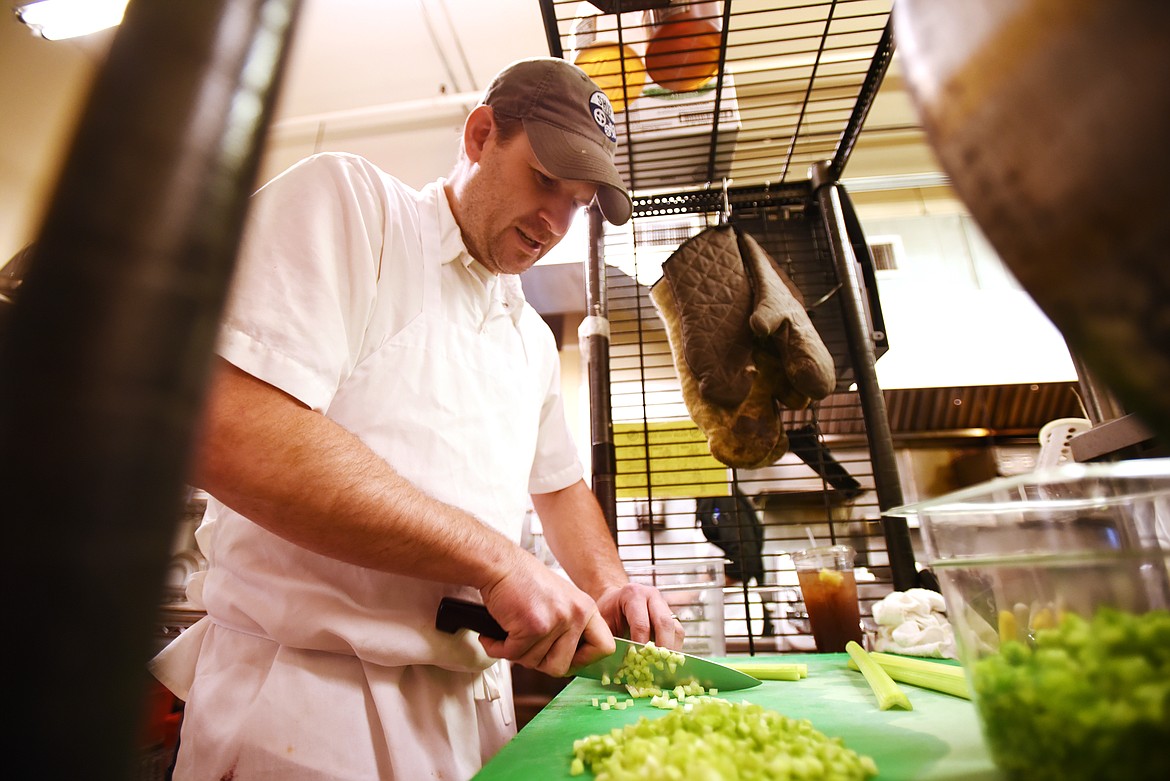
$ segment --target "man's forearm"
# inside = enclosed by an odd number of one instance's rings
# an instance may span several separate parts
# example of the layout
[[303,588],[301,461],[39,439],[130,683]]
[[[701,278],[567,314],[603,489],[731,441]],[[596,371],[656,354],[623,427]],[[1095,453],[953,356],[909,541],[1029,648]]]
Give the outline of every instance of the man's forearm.
[[191,482],[269,531],[308,550],[359,566],[484,589],[508,571],[522,552],[506,538],[468,514],[422,493],[349,432],[278,390],[220,360],[212,385],[202,435],[196,455],[196,471]]
[[545,536],[555,557],[578,587],[597,599],[606,589],[620,586],[629,582],[600,507],[584,480],[554,493],[532,495],[534,508],[541,521]]
[[684,632],[663,595],[652,586],[630,582],[609,531],[600,507],[588,487],[582,481],[560,492],[532,496],[534,505],[553,553],[577,586],[588,593],[595,601],[602,616],[612,632],[638,642],[652,640],[665,647],[677,649],[682,647]]

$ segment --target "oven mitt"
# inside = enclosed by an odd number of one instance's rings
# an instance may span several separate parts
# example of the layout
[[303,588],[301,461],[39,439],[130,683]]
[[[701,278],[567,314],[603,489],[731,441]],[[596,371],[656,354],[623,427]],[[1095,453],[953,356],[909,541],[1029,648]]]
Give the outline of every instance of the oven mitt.
[[783,373],[794,392],[819,401],[829,395],[836,387],[836,373],[834,361],[808,316],[799,290],[751,235],[739,230],[737,234],[741,257],[752,289],[754,307],[749,320],[751,331],[770,345],[770,349],[782,357]]
[[753,305],[751,288],[737,244],[734,229],[726,224],[704,230],[682,244],[663,264],[663,278],[655,285],[670,288],[675,313],[674,321],[678,331],[676,364],[680,370],[685,363],[697,385],[697,391],[703,398],[729,408],[735,408],[745,401],[757,376],[752,356],[753,337],[749,321]]
[[761,354],[755,355],[757,368],[743,401],[733,406],[727,407],[704,397],[700,390],[700,382],[685,358],[681,312],[670,285],[662,278],[650,290],[651,298],[665,326],[685,404],[694,422],[707,438],[709,450],[718,461],[732,467],[743,468],[759,468],[774,463],[788,450],[788,441],[781,423],[779,406],[774,396],[776,385],[787,383],[778,357]]

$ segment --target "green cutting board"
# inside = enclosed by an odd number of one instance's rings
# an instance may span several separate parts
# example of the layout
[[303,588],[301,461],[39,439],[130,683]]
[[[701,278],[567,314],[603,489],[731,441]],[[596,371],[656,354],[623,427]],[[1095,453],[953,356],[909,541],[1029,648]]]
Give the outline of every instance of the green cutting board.
[[[873,758],[879,767],[878,779],[892,781],[989,781],[1001,779],[985,749],[973,704],[966,700],[900,683],[913,704],[913,710],[879,710],[864,677],[847,667],[848,655],[843,653],[794,655],[766,658],[756,657],[751,660],[808,664],[808,677],[796,682],[766,681],[759,686],[735,692],[719,692],[719,696],[734,702],[746,700],[795,718],[805,718],[826,735],[841,737],[849,748]],[[580,678],[574,680],[475,776],[475,781],[568,779],[573,741],[631,723],[641,717],[658,718],[667,712],[649,705],[649,699],[639,699],[631,709],[602,711],[592,706],[592,698],[626,694],[623,689]],[[577,781],[593,778],[588,772]]]

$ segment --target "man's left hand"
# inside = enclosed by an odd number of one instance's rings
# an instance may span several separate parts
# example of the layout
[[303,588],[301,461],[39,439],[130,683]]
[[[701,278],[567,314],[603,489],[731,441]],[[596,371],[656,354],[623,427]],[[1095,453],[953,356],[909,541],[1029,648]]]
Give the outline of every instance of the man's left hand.
[[656,645],[674,650],[681,649],[685,633],[682,625],[673,613],[671,606],[657,589],[643,584],[628,583],[620,587],[610,588],[596,601],[601,614],[615,636],[625,637],[627,628],[629,640],[642,643],[653,640]]

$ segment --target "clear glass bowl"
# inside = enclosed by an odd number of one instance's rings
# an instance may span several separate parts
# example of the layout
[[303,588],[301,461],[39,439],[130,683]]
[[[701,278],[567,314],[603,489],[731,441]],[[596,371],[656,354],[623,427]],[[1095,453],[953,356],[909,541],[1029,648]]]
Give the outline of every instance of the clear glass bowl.
[[1110,464],[1071,464],[1022,476],[998,479],[944,496],[888,511],[919,523],[928,562],[938,576],[988,748],[999,767],[1012,779],[1170,779],[1170,561],[1170,459],[1148,459]]

